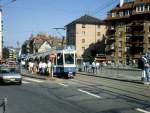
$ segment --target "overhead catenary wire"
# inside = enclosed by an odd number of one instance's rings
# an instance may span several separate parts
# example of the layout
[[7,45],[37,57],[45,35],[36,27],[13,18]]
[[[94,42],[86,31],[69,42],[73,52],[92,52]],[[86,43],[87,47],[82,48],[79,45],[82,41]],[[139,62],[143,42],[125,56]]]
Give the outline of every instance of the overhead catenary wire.
[[112,0],[112,2],[110,2],[107,4],[100,8],[91,15],[96,15],[98,13],[106,11],[110,6],[112,9],[113,6],[118,4],[118,0]]

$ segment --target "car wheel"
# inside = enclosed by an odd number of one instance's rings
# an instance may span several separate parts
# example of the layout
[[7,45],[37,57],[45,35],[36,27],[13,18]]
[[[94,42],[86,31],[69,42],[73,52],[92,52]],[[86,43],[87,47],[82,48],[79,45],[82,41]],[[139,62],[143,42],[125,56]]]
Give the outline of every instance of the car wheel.
[[22,81],[20,81],[19,80],[18,85],[22,85]]

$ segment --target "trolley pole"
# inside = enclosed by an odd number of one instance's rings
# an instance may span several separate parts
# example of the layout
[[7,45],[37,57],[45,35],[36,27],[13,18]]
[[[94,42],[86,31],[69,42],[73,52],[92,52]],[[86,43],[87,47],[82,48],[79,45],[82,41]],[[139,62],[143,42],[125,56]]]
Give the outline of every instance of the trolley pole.
[[51,71],[51,77],[53,80],[54,73],[53,75],[54,69],[53,71],[54,67],[53,69],[54,65],[54,58],[52,58],[52,62]]

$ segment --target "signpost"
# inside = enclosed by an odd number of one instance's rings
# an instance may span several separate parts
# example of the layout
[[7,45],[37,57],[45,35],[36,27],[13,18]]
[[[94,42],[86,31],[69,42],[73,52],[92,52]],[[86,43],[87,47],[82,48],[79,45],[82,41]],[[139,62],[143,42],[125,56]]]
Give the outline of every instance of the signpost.
[[56,56],[56,55],[52,53],[52,54],[49,55],[49,59],[50,59],[52,64],[51,69],[51,76],[53,80],[53,70],[54,60]]

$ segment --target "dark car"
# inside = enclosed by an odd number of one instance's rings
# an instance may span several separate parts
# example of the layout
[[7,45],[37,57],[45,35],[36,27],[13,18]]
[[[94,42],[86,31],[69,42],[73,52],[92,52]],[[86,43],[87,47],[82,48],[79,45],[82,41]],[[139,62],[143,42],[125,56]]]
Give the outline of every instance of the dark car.
[[16,83],[20,85],[22,84],[22,76],[20,75],[18,70],[16,69],[18,68],[12,68],[8,66],[4,65],[6,66],[3,65],[3,67],[1,64],[0,69],[0,83]]

